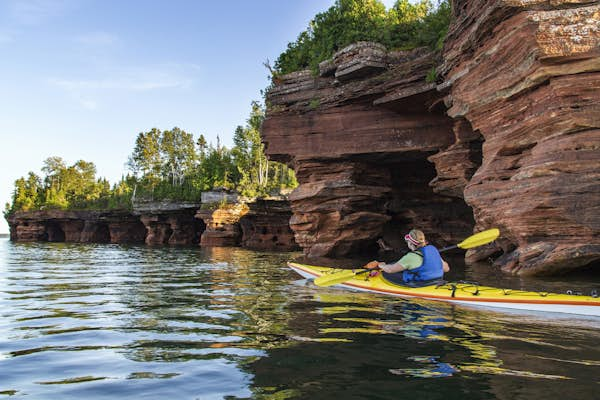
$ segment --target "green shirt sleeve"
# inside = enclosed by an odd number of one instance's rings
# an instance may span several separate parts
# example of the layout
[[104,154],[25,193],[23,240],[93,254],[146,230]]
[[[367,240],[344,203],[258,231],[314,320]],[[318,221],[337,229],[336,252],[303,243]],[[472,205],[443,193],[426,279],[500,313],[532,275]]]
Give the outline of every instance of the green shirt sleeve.
[[409,253],[403,256],[398,262],[399,263],[407,269],[409,270],[414,269],[421,266],[423,262],[423,258],[420,254],[412,252],[409,252]]

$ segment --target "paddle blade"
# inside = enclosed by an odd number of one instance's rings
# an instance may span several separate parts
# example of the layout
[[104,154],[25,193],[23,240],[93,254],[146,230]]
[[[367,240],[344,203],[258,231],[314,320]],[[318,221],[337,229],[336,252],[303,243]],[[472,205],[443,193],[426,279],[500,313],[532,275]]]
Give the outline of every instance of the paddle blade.
[[459,243],[457,246],[462,249],[468,249],[484,245],[490,243],[495,240],[499,237],[500,233],[499,229],[494,228],[492,229],[486,230],[473,235]]
[[315,285],[324,287],[333,285],[344,282],[353,278],[357,273],[353,270],[345,270],[329,274],[323,275],[314,279]]

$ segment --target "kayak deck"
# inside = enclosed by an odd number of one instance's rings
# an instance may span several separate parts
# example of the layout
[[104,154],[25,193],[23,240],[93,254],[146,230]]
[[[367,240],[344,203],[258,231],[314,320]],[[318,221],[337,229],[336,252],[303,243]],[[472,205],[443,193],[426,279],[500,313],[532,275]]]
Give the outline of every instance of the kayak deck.
[[[589,296],[560,294],[545,292],[534,292],[482,286],[476,283],[462,282],[447,282],[440,284],[421,287],[412,287],[396,285],[385,280],[380,274],[371,278],[365,273],[356,276],[342,283],[335,285],[358,290],[386,294],[403,297],[415,297],[432,300],[440,300],[454,303],[499,308],[505,308],[521,310],[565,313],[595,316],[600,316],[600,298]],[[305,278],[313,278],[346,270],[333,268],[307,265],[293,262],[288,262],[289,267]]]

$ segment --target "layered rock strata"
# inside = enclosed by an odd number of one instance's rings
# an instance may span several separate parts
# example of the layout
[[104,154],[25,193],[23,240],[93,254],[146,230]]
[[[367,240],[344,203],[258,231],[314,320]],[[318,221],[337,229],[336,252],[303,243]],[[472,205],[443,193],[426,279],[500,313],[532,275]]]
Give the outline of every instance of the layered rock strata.
[[255,250],[268,250],[287,251],[298,250],[299,248],[295,241],[293,232],[290,228],[289,222],[292,214],[288,200],[268,200],[258,200],[249,204],[248,212],[240,218],[239,223],[242,231],[241,242],[242,247]]
[[308,256],[342,256],[377,251],[377,238],[383,237],[398,247],[403,244],[397,240],[401,233],[417,225],[430,232],[446,232],[445,236],[433,235],[432,239],[443,244],[470,233],[473,224],[471,212],[461,198],[435,193],[427,183],[435,177],[434,166],[427,158],[452,145],[455,139],[454,122],[438,110],[442,97],[437,91],[435,83],[427,82],[426,77],[439,61],[434,54],[422,48],[409,52],[387,52],[380,44],[358,43],[339,52],[331,61],[321,64],[321,75],[315,78],[308,70],[279,77],[279,84],[269,91],[267,117],[263,124],[262,133],[268,155],[273,159],[289,163],[296,171],[299,186],[290,196],[293,215],[290,222],[297,242]]
[[468,252],[469,261],[493,257],[506,272],[517,274],[553,274],[589,265],[600,260],[600,20],[600,6],[597,1],[575,0],[453,0],[453,19],[441,58],[421,48],[411,52],[387,52],[381,45],[365,43],[350,46],[320,65],[319,77],[303,71],[279,77],[266,97],[269,105],[262,133],[270,157],[295,167],[300,185],[290,197],[293,213],[291,226],[300,245],[308,256],[342,256],[371,250],[379,235],[392,241],[403,230],[416,225],[427,231],[445,233],[431,238],[439,244],[456,241],[476,230],[499,226],[503,236],[496,244]]
[[242,232],[240,225],[240,219],[247,214],[249,209],[247,205],[242,203],[219,205],[217,202],[212,204],[208,204],[198,210],[195,215],[196,218],[202,220],[206,225],[206,230],[201,234],[200,243],[201,246],[239,246],[241,242]]
[[[584,266],[600,258],[600,6],[597,1],[491,1],[457,0],[453,2],[455,20],[449,32],[445,48],[442,71],[445,75],[444,86],[452,93],[446,99],[448,115],[455,119],[468,121],[472,129],[480,134],[484,141],[482,148],[483,163],[464,187],[464,197],[474,211],[478,229],[498,226],[503,236],[498,248],[471,252],[470,259],[480,259],[499,249],[504,255],[496,261],[506,272],[522,274],[552,274]],[[440,161],[455,155],[443,153],[435,157]]]
[[11,240],[16,241],[39,241],[62,242],[100,243],[143,243],[146,235],[146,229],[137,217],[126,211],[66,211],[52,210],[47,211],[17,212],[8,218],[10,228]]
[[145,239],[145,244],[158,245],[162,244],[177,245],[193,245],[199,243],[201,235],[205,228],[204,222],[195,218],[196,211],[200,205],[199,203],[187,203],[168,201],[160,202],[138,202],[134,204],[133,213],[139,216],[147,231]]
[[222,205],[219,197],[219,202],[199,209],[199,204],[175,202],[135,202],[133,211],[63,211],[57,210],[43,211],[18,212],[8,217],[11,241],[35,241],[97,243],[145,243],[151,245],[170,245],[239,246],[259,250],[286,251],[298,249],[289,226],[291,214],[289,203],[286,199],[262,199],[248,204],[240,203]]

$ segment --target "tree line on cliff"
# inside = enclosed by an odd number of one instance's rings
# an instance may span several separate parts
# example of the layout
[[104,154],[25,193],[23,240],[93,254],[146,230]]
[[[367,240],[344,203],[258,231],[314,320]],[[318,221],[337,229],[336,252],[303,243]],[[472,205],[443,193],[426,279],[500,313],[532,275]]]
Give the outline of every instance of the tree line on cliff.
[[440,0],[435,4],[429,0],[422,0],[413,4],[407,0],[397,0],[389,10],[378,0],[336,0],[335,4],[327,10],[316,15],[305,31],[301,32],[296,41],[289,43],[286,50],[275,61],[273,73],[284,74],[309,68],[317,72],[319,63],[332,57],[334,53],[351,44],[360,41],[371,41],[378,42],[393,50],[407,50],[427,46],[433,49],[441,50],[450,21],[451,12],[449,0]]
[[5,214],[8,215],[16,211],[51,209],[130,209],[133,200],[148,200],[199,201],[201,192],[217,188],[235,191],[246,197],[259,197],[297,186],[297,182],[293,171],[283,164],[270,161],[266,158],[260,136],[260,127],[264,118],[264,109],[256,102],[252,102],[252,110],[245,126],[238,126],[235,130],[232,149],[222,146],[218,137],[216,145],[207,142],[202,134],[194,141],[194,135],[176,127],[170,130],[161,131],[155,128],[137,135],[134,148],[127,162],[130,173],[112,186],[105,178],[96,178],[96,166],[91,162],[80,160],[69,166],[59,157],[50,157],[44,161],[43,178],[32,172],[16,180],[11,203],[6,203]]

